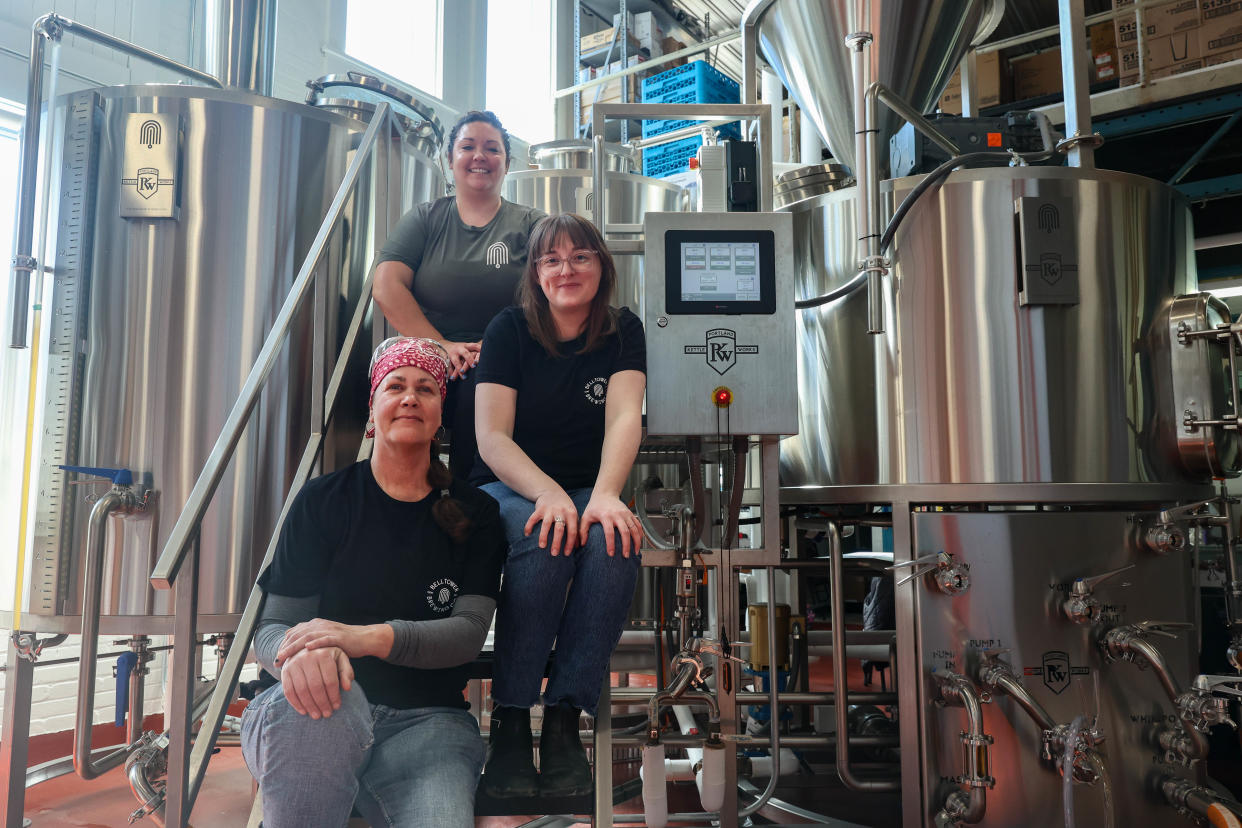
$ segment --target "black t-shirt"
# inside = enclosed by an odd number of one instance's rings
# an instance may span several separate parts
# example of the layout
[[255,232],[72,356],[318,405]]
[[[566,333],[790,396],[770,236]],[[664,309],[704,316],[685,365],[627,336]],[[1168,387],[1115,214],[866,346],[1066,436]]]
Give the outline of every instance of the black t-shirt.
[[[268,592],[293,597],[321,596],[317,617],[353,625],[375,624],[393,620],[431,620],[449,617],[458,594],[498,598],[501,569],[507,550],[496,501],[474,488],[454,480],[449,493],[461,503],[473,526],[465,543],[457,544],[436,524],[430,509],[440,495],[438,488],[419,502],[393,500],[376,482],[369,461],[364,461],[309,481],[296,498],[285,521],[272,564],[258,580]],[[372,703],[404,709],[427,706],[468,707],[461,695],[467,681],[467,666],[425,670],[394,665],[374,657],[351,659],[356,678]]]
[[[605,425],[605,405],[608,383],[613,374],[626,370],[646,371],[645,335],[641,321],[625,307],[617,311],[617,328],[599,347],[585,354],[576,353],[584,345],[584,337],[560,344],[560,356],[553,358],[532,336],[521,308],[510,307],[498,314],[485,331],[477,374],[477,383],[494,383],[517,389],[513,439],[529,458],[565,490],[593,486],[599,470]],[[478,457],[471,478],[477,485],[498,479]]]
[[455,198],[451,196],[418,205],[402,218],[385,243],[376,261],[399,261],[415,271],[411,291],[426,317],[446,339],[453,341],[478,341],[493,315],[514,302],[515,289],[527,262],[527,240],[535,224],[545,215],[542,211],[503,200],[495,217],[484,227],[465,225],[456,208]]

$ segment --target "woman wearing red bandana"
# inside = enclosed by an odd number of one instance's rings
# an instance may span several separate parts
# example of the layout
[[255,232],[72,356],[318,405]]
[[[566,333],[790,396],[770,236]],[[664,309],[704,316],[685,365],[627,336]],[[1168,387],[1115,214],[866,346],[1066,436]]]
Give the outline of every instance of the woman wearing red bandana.
[[483,744],[462,693],[467,680],[464,667],[477,656],[492,621],[506,546],[494,499],[452,478],[440,459],[437,441],[449,363],[441,346],[428,339],[396,338],[382,344],[372,359],[369,433],[375,437],[371,458],[308,482],[290,508],[272,564],[258,580],[268,593],[254,645],[258,662],[281,681],[255,698],[243,716],[242,742],[246,762],[261,786],[266,828],[344,826],[355,806],[372,825],[473,827],[473,795],[483,762]]

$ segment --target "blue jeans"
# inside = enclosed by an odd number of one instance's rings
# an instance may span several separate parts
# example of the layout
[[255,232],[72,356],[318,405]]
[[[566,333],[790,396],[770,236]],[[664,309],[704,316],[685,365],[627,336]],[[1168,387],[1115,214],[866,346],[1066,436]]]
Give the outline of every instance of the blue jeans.
[[474,828],[474,795],[484,759],[485,747],[474,718],[464,709],[429,707],[404,710],[369,703],[358,683],[342,695],[342,706],[328,718],[315,720],[292,709],[279,683],[258,696],[243,713],[242,742],[244,758],[262,793],[264,828],[343,828],[355,806],[373,828],[424,826],[428,828]]
[[[556,656],[544,694],[544,703],[551,706],[563,701],[594,715],[612,654],[628,616],[641,560],[636,553],[622,558],[619,538],[614,538],[617,555],[608,556],[602,527],[593,524],[586,545],[575,549],[570,556],[554,556],[538,546],[539,524],[528,538],[523,534],[524,526],[534,509],[534,504],[498,481],[480,487],[499,502],[502,521],[510,546],[504,570],[495,631],[495,659],[492,695],[497,704],[521,708],[536,705],[545,665],[556,641]],[[590,499],[591,489],[575,489],[567,492],[581,515]]]

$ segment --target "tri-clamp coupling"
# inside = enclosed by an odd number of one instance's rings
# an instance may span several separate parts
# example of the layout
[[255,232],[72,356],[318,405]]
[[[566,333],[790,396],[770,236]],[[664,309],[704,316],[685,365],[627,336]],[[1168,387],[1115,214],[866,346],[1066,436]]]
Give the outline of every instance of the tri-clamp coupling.
[[970,565],[964,561],[960,561],[950,552],[940,551],[925,555],[910,561],[902,562],[886,568],[891,571],[906,567],[912,567],[911,573],[896,583],[897,587],[925,575],[930,575],[938,591],[950,596],[960,595],[969,590],[971,582],[970,577]]
[[1099,617],[1102,606],[1094,594],[1096,587],[1104,581],[1130,569],[1134,568],[1137,564],[1131,564],[1094,576],[1075,579],[1071,585],[1069,596],[1063,604],[1063,611],[1072,623],[1084,625],[1095,622]]
[[1229,700],[1242,697],[1242,677],[1234,676],[1199,675],[1194,680],[1190,689],[1178,697],[1177,706],[1180,718],[1186,723],[1200,732],[1206,733],[1215,725],[1226,724],[1236,730],[1239,725],[1230,717]]
[[1095,758],[1097,748],[1103,744],[1105,737],[1095,722],[1088,726],[1080,726],[1076,730],[1072,724],[1057,724],[1052,728],[1044,731],[1042,735],[1042,754],[1045,759],[1056,764],[1058,770],[1064,777],[1065,767],[1061,759],[1068,751],[1072,751],[1073,782],[1091,785],[1100,779],[1100,775]]

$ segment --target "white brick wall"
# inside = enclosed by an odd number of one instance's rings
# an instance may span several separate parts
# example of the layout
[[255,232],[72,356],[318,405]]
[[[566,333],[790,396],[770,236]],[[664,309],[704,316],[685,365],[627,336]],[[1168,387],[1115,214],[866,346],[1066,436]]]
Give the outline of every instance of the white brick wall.
[[[72,730],[77,706],[77,685],[80,665],[76,662],[35,667],[32,695],[31,734],[36,735]],[[116,681],[112,674],[115,658],[97,661],[96,689],[93,720],[96,724],[114,721]],[[144,715],[163,711],[163,678],[167,661],[166,653],[160,652],[150,664],[151,673],[146,677],[145,688]],[[49,661],[78,657],[80,649],[78,637],[72,637],[62,645],[44,650],[40,660]],[[116,636],[99,640],[100,652],[111,652],[123,650],[112,643]],[[8,670],[0,675],[0,691],[3,691]],[[153,637],[152,646],[164,644],[164,638]]]

